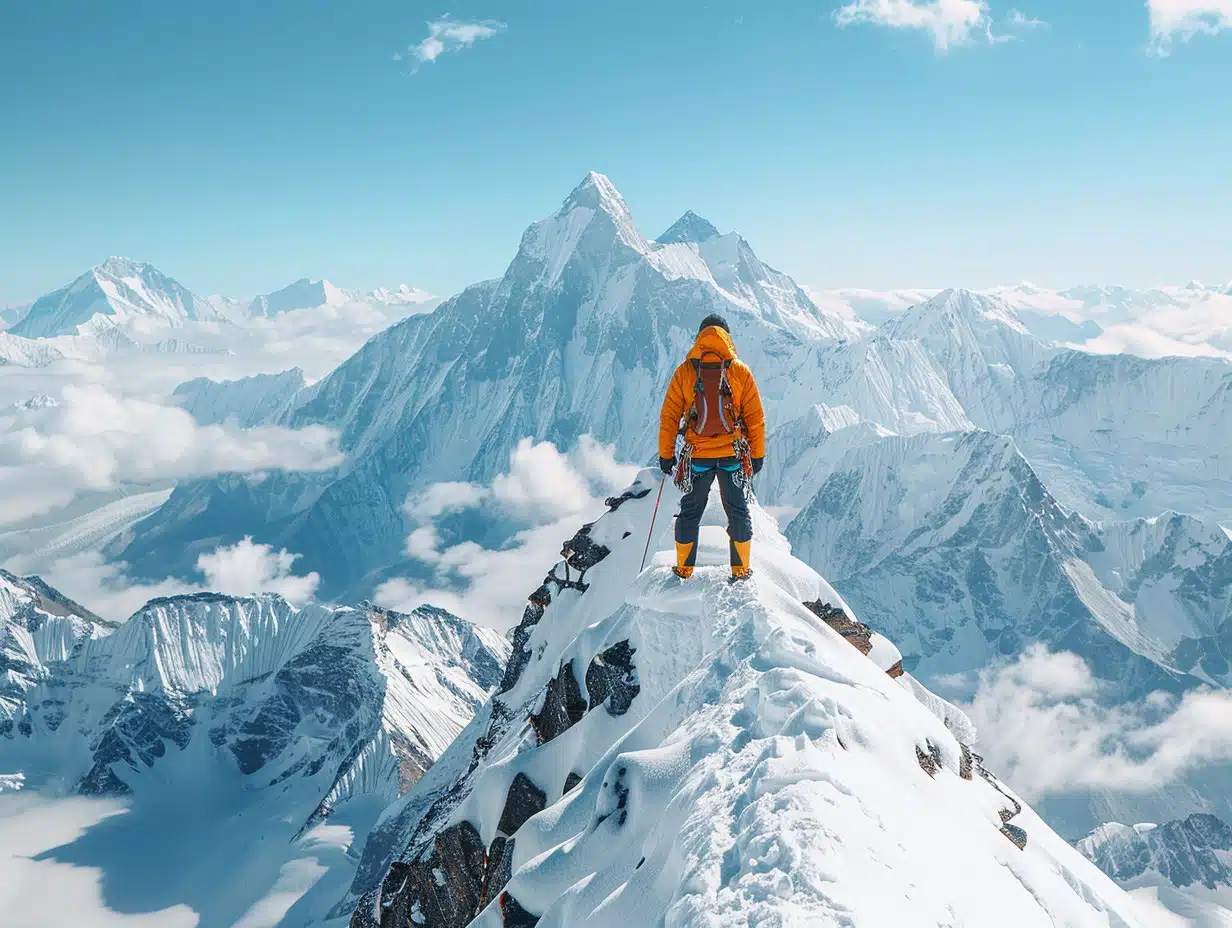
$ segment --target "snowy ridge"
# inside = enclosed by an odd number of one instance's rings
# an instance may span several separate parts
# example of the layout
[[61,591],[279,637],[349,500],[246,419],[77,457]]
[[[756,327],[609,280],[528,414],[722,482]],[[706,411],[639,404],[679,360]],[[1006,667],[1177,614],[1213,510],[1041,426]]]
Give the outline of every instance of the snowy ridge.
[[295,397],[305,386],[304,373],[299,367],[276,374],[262,374],[234,381],[215,381],[208,378],[198,378],[181,384],[173,391],[173,398],[202,425],[217,424],[232,421],[245,429],[280,418],[286,413]]
[[407,524],[398,507],[411,488],[443,480],[488,481],[507,466],[510,453],[522,438],[549,439],[567,447],[587,433],[637,455],[653,449],[662,386],[692,344],[699,321],[711,312],[724,313],[739,332],[739,351],[758,373],[763,396],[784,396],[784,403],[802,414],[812,402],[815,358],[806,349],[859,333],[840,318],[821,313],[790,280],[762,264],[736,235],[664,245],[649,242],[637,229],[622,198],[602,175],[588,175],[556,213],[531,226],[502,278],[470,287],[429,313],[410,317],[376,336],[331,374],[300,393],[278,423],[293,426],[327,423],[338,430],[347,460],[337,471],[318,475],[277,474],[259,487],[226,478],[183,487],[122,552],[114,552],[140,571],[166,575],[168,558],[186,557],[197,521],[239,506],[254,519],[245,529],[302,554],[304,567],[322,574],[326,595],[337,594],[402,558]]
[[[18,633],[13,638],[42,663],[32,685],[10,708],[16,723],[5,727],[6,752],[88,794],[125,794],[141,790],[143,769],[156,766],[172,744],[184,751],[205,736],[219,754],[212,762],[250,776],[259,772],[277,782],[297,774],[316,784],[317,805],[326,810],[361,789],[389,801],[405,791],[467,722],[495,683],[509,645],[497,634],[475,628],[441,610],[425,609],[412,616],[365,608],[294,607],[275,594],[247,597],[197,594],[154,600],[114,631],[74,616],[18,626],[42,634],[35,649]],[[40,603],[66,612],[65,601],[33,598],[33,582],[4,578],[2,607],[20,618]]]
[[107,633],[112,626],[35,578],[21,579],[0,568],[0,670],[5,674],[0,680],[0,735],[11,737],[28,690],[51,674],[55,665],[77,655],[81,648],[90,640]]
[[33,338],[46,338],[63,335],[94,335],[111,326],[147,320],[175,327],[187,322],[217,318],[219,314],[215,306],[194,294],[150,265],[113,256],[84,274],[71,284],[37,300],[23,318],[10,329],[11,334]]
[[754,580],[728,584],[722,529],[707,520],[698,574],[683,585],[669,573],[671,519],[658,523],[653,564],[637,573],[659,476],[647,470],[607,513],[564,544],[564,557],[530,598],[500,691],[424,780],[374,828],[353,887],[362,897],[350,924],[450,926],[815,923],[943,925],[1000,923],[1008,910],[1020,925],[1138,925],[1127,896],[1057,836],[970,753],[971,726],[962,714],[901,673],[893,646],[854,621],[832,587],[792,555],[771,519],[755,506]]
[[1226,648],[1218,636],[1231,627],[1232,589],[1216,580],[1232,561],[1232,543],[1218,526],[1174,514],[1151,519],[1095,523],[1060,506],[1010,437],[975,432],[950,435],[890,436],[856,447],[837,459],[824,483],[787,529],[798,555],[839,583],[857,610],[905,647],[908,668],[926,675],[974,671],[999,658],[1013,658],[1037,641],[1082,655],[1100,678],[1115,682],[1127,698],[1144,696],[1151,688],[1173,689],[1229,681]]
[[1151,871],[1165,878],[1176,887],[1185,887],[1197,882],[1212,890],[1221,885],[1232,887],[1232,828],[1214,815],[1195,813],[1188,818],[1159,825],[1141,824],[1132,827],[1117,823],[1102,825],[1077,843],[1078,850],[1095,863],[1108,875],[1121,882],[1128,882]]

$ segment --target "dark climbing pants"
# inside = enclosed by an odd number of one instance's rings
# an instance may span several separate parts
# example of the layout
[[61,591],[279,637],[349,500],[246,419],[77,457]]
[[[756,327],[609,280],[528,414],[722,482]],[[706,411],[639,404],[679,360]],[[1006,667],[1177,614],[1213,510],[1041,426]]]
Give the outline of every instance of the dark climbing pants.
[[[694,468],[692,490],[681,498],[680,508],[675,527],[675,541],[679,544],[691,544],[692,548],[687,561],[687,566],[693,566],[695,561],[701,520],[706,508],[712,483],[718,480],[722,504],[728,521],[728,534],[731,541],[746,542],[752,539],[752,524],[747,502],[743,490],[735,481],[736,474],[716,465],[700,472]],[[734,557],[732,563],[739,563],[739,559]],[[704,462],[693,462],[698,466],[702,466]]]

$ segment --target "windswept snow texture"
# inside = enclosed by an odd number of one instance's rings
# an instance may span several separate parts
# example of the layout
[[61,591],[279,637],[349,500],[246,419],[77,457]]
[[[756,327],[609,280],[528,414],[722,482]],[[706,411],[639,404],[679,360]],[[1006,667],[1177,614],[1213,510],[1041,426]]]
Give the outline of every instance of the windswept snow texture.
[[200,915],[202,924],[237,924],[251,907],[316,912],[334,903],[354,871],[345,849],[363,836],[379,809],[406,792],[460,732],[499,681],[510,646],[502,636],[427,606],[407,615],[366,606],[357,608],[294,607],[274,594],[246,597],[199,594],[155,600],[118,628],[101,622],[36,579],[0,574],[0,616],[4,617],[3,659],[6,683],[0,694],[0,768],[28,792],[125,799],[127,812],[48,855],[60,862],[105,868],[104,902],[118,911],[152,912],[183,903]]
[[971,753],[972,727],[964,715],[900,672],[892,644],[874,642],[868,658],[825,621],[851,625],[847,607],[826,581],[794,557],[770,517],[755,505],[754,577],[743,584],[728,583],[726,536],[708,513],[697,574],[685,584],[671,575],[671,519],[658,522],[652,565],[637,574],[659,474],[644,470],[630,493],[564,545],[564,558],[530,598],[501,690],[427,776],[374,828],[357,875],[354,926],[487,926],[910,925],[1139,926],[1130,898],[1054,833]]

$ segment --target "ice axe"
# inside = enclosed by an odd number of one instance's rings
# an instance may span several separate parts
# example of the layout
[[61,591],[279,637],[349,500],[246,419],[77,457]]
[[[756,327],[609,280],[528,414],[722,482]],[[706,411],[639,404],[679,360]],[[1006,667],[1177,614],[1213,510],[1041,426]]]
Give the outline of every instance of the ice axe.
[[656,521],[663,490],[665,485],[667,473],[662,478],[653,513],[645,549],[639,571],[639,575],[644,568],[649,548],[653,535],[653,529]]

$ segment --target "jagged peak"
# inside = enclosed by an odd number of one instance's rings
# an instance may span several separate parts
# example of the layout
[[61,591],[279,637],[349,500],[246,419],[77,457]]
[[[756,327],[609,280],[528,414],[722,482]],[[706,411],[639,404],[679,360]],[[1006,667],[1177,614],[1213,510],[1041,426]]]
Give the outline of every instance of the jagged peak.
[[656,240],[660,244],[689,243],[700,243],[719,236],[720,232],[712,223],[692,211],[688,210]]
[[940,315],[962,318],[968,322],[978,322],[986,321],[1000,323],[1022,334],[1028,334],[1027,329],[1012,306],[1000,297],[960,287],[944,290],[925,302],[909,309],[897,319],[891,321],[890,328],[896,330],[908,327],[915,321]]
[[150,271],[158,270],[148,263],[121,256],[110,256],[105,260],[91,269],[91,273],[101,273],[109,276],[120,277],[139,276]]
[[631,217],[630,211],[622,196],[609,178],[605,175],[591,170],[566,198],[559,212],[563,214],[575,208],[580,207],[604,211],[614,216]]

